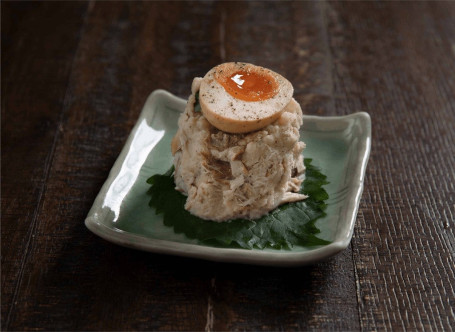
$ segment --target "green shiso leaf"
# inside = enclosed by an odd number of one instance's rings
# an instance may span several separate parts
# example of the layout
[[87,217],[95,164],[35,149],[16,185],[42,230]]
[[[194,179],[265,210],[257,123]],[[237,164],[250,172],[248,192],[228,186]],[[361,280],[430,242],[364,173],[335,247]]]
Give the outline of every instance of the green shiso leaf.
[[194,112],[201,112],[201,107],[199,101],[199,91],[197,91],[195,95],[195,101],[194,108]]
[[173,175],[174,169],[173,167],[163,175],[155,175],[146,180],[151,186],[147,193],[152,196],[148,205],[155,208],[156,214],[163,214],[163,221],[166,226],[173,227],[175,232],[185,234],[188,238],[196,239],[203,244],[219,247],[242,248],[249,249],[258,248],[291,249],[294,245],[305,246],[316,246],[331,243],[316,236],[320,231],[315,225],[317,219],[325,216],[326,202],[328,195],[322,185],[328,184],[326,176],[311,164],[311,159],[305,159],[306,172],[301,192],[309,196],[306,200],[282,205],[261,218],[253,220],[239,219],[223,222],[208,221],[194,216],[184,209],[186,198],[183,194],[175,190]]

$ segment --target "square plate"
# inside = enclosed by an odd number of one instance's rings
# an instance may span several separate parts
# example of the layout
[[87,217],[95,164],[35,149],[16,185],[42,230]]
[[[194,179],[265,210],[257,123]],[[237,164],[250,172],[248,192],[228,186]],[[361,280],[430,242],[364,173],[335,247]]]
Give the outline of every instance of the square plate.
[[301,137],[308,147],[304,151],[304,156],[313,159],[313,164],[321,169],[328,177],[329,184],[325,186],[329,197],[326,217],[317,220],[316,225],[321,231],[318,236],[333,242],[327,245],[316,247],[295,247],[290,250],[279,250],[271,249],[257,250],[217,248],[199,244],[196,240],[188,239],[182,234],[175,234],[172,228],[163,225],[161,215],[156,215],[154,210],[148,204],[150,196],[146,194],[149,187],[146,181],[151,175],[164,173],[172,164],[170,143],[177,130],[177,119],[185,107],[186,101],[163,90],[156,90],[148,98],[137,122],[86,218],[85,224],[89,230],[101,237],[116,244],[152,252],[177,255],[217,261],[279,266],[294,266],[312,263],[336,254],[348,246],[352,236],[360,199],[362,194],[364,177],[371,144],[371,123],[369,114],[362,112],[340,117],[326,117],[304,116]]

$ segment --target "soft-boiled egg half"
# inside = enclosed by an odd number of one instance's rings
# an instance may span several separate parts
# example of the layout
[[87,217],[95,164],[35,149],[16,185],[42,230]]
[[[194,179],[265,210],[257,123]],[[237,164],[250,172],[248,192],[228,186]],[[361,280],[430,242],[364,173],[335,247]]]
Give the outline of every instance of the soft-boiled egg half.
[[265,68],[247,63],[231,62],[219,65],[210,70],[202,80],[199,93],[199,99],[201,110],[205,117],[212,125],[220,130],[230,133],[245,133],[258,130],[268,125],[278,119],[292,98],[293,92],[292,84],[282,76],[277,73]]

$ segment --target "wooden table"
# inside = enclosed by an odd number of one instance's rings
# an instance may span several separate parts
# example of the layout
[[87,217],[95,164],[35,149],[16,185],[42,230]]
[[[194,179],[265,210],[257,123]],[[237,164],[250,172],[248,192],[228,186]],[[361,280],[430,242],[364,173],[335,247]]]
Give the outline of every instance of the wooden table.
[[[2,228],[1,322],[3,330],[405,330],[439,331],[454,329],[455,315],[455,2],[283,2],[2,2],[1,104],[2,108]],[[343,115],[362,110],[371,114],[373,129],[372,151],[352,243],[343,253],[312,266],[297,268],[272,268],[217,263],[142,252],[117,246],[90,233],[83,222],[140,112],[147,96],[156,89],[162,88],[182,97],[189,96],[192,77],[204,75],[213,65],[232,60],[251,62],[279,71],[294,84],[295,96],[307,114]]]

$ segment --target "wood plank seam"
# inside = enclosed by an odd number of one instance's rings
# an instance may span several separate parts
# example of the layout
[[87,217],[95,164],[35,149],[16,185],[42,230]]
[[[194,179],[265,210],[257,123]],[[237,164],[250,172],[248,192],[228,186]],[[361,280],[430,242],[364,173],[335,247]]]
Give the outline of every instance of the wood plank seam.
[[21,286],[26,265],[35,241],[35,233],[38,226],[38,219],[44,203],[44,197],[46,192],[48,179],[51,171],[56,149],[57,143],[63,130],[62,125],[69,98],[69,84],[71,81],[75,59],[79,49],[80,41],[85,29],[87,22],[89,13],[94,6],[91,6],[92,0],[90,3],[85,13],[78,37],[78,46],[77,46],[71,61],[72,65],[68,75],[65,95],[63,99],[62,106],[51,147],[51,148],[46,158],[43,177],[43,182],[38,197],[38,203],[34,211],[27,236],[24,252],[21,261],[17,279],[15,283],[14,290],[9,310],[3,328],[8,330],[12,314],[16,306],[18,293]]
[[322,33],[326,39],[325,42],[328,52],[326,52],[326,58],[328,63],[327,65],[330,69],[330,74],[329,78],[330,80],[328,85],[329,89],[330,103],[330,109],[334,112],[336,112],[335,103],[334,99],[335,99],[334,93],[335,89],[334,82],[334,74],[335,70],[333,56],[333,50],[331,44],[329,32],[329,25],[330,19],[329,15],[330,5],[327,0],[322,1],[324,2],[320,2],[321,6],[321,12],[324,12],[321,16],[323,20],[323,25],[324,29],[322,29]]
[[[334,59],[334,54],[333,45],[330,34],[329,27],[331,20],[330,15],[333,15],[333,10],[327,0],[322,1],[324,2],[320,2],[321,6],[321,10],[323,13],[322,17],[324,21],[323,27],[324,27],[323,31],[326,39],[326,43],[328,50],[327,55],[328,61],[328,65],[331,70],[330,79],[330,83],[329,85],[330,89],[331,109],[336,112],[336,108],[334,98],[335,87],[334,82],[334,77],[336,74]],[[359,327],[363,330],[364,328],[361,317],[361,304],[363,303],[361,293],[360,281],[357,266],[355,263],[355,259],[354,244],[352,240],[350,244],[351,252],[351,262],[353,267],[354,275],[354,286],[356,291],[357,305],[358,319]],[[360,218],[364,218],[362,211],[359,211],[358,219]]]
[[[362,300],[360,291],[360,287],[358,273],[357,267],[355,263],[354,250],[354,245],[352,241],[351,241],[350,245],[351,249],[351,262],[353,266],[354,274],[354,281],[356,292],[357,302],[357,306],[358,316],[359,326],[362,327],[361,313],[360,306]],[[360,214],[362,219],[364,218],[362,211],[360,211],[359,214],[358,218],[360,218]]]
[[214,293],[216,289],[215,283],[216,281],[216,277],[213,277],[210,282],[210,289],[208,297],[207,314],[207,321],[205,327],[205,331],[208,332],[213,331],[214,321],[214,315],[213,304],[212,293]]

